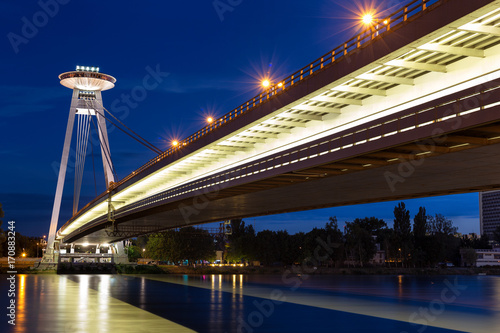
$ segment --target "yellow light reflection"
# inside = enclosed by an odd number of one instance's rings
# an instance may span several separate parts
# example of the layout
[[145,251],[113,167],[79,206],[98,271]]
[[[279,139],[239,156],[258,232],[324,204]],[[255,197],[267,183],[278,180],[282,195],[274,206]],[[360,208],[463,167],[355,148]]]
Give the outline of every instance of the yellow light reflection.
[[398,275],[398,291],[399,297],[403,297],[403,275]]
[[25,304],[25,289],[26,279],[26,275],[19,275],[20,279],[19,296],[19,300],[18,309],[20,313],[23,313],[24,312]]
[[233,308],[234,306],[234,302],[236,299],[236,276],[237,275],[233,274],[232,279],[232,286],[233,292],[232,292]]
[[78,313],[78,321],[81,326],[82,324],[82,330],[87,332],[87,326],[89,322],[88,318],[93,318],[90,316],[90,312],[92,309],[91,305],[89,302],[89,283],[90,277],[85,275],[79,275],[79,295],[78,302],[79,300]]
[[110,294],[111,276],[107,275],[101,275],[100,278],[98,292],[98,299],[99,309],[98,314],[101,327],[100,328],[104,331],[108,331],[109,315],[109,306]]

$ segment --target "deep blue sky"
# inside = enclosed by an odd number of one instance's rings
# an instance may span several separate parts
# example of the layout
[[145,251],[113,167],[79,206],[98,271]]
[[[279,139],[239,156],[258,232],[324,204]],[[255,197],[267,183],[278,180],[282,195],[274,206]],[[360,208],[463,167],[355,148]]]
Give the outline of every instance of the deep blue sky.
[[[6,214],[4,221],[15,220],[18,232],[30,235],[45,235],[48,231],[57,177],[54,167],[60,160],[71,95],[71,91],[59,84],[58,75],[79,65],[100,66],[100,71],[117,77],[116,88],[103,93],[104,103],[109,110],[114,104],[117,117],[137,132],[164,150],[172,138],[184,138],[201,127],[206,114],[221,116],[258,92],[258,78],[268,71],[276,77],[283,77],[329,51],[355,34],[358,8],[370,6],[369,2],[325,1],[222,0],[218,3],[232,4],[222,13],[217,13],[212,0],[178,1],[89,1],[51,0],[50,15],[44,14],[38,2],[0,1],[1,16],[0,91],[0,201]],[[247,219],[258,229],[286,229],[293,233],[324,225],[330,216],[336,215],[342,224],[357,217],[376,216],[392,223],[394,202],[334,208]],[[428,214],[441,213],[452,219],[462,232],[478,232],[478,194],[468,194],[406,201],[413,217],[421,206],[426,206]],[[109,133],[113,160],[120,179],[153,157],[152,153],[115,129]],[[125,108],[120,98],[142,84],[148,66],[169,74],[163,81],[133,108]],[[88,156],[81,203],[85,205],[95,194],[91,160]],[[71,210],[73,173],[67,175],[60,225],[70,217]],[[382,9],[399,5],[399,0],[374,2]],[[99,176],[97,193],[104,191],[103,179]],[[102,174],[101,160],[95,160],[97,171]]]

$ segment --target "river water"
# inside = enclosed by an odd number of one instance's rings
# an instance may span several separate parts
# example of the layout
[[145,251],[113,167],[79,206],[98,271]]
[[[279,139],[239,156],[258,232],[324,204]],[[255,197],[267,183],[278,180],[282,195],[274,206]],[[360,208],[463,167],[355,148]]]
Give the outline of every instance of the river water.
[[15,326],[9,324],[9,290],[12,286],[3,274],[0,283],[3,313],[0,332],[196,332],[397,332],[404,333],[419,332],[500,332],[500,277],[492,276],[349,276],[299,275],[290,273],[282,275],[147,275],[143,276],[107,275],[17,275],[15,282]]

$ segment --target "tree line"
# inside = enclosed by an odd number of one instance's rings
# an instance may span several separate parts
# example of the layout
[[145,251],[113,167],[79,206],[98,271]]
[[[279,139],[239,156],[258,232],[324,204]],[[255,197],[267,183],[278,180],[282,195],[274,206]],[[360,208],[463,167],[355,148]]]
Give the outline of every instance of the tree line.
[[[139,237],[129,249],[129,253],[135,254],[136,258],[143,255],[152,259],[176,263],[186,261],[214,261],[216,249],[224,251],[224,260],[229,263],[250,262],[257,261],[265,265],[290,265],[300,263],[314,255],[320,241],[330,245],[328,256],[319,264],[339,267],[347,265],[366,266],[377,252],[377,243],[381,251],[385,251],[386,265],[408,267],[432,267],[440,263],[447,262],[460,263],[460,248],[491,248],[488,239],[484,234],[481,238],[457,237],[457,230],[452,221],[441,214],[428,215],[424,206],[412,218],[403,201],[395,205],[393,227],[389,228],[385,220],[374,217],[357,218],[351,222],[346,222],[342,231],[336,217],[330,217],[324,228],[315,228],[306,233],[302,232],[290,234],[285,230],[276,231],[268,230],[256,232],[252,225],[248,225],[240,219],[231,221],[232,227],[232,234],[226,237],[219,235],[212,235],[202,229],[190,227],[154,234],[147,237]],[[495,235],[496,240],[500,242],[500,227]],[[141,251],[141,243],[145,251]]]
[[[41,237],[35,237],[25,236],[20,233],[14,229],[15,233],[15,250],[16,256],[20,256],[24,253],[26,257],[41,257],[43,253],[41,242]],[[2,208],[2,204],[0,202],[0,255],[3,257],[7,257],[8,253],[7,239],[7,234],[8,230],[4,231],[1,227],[3,222],[1,219],[4,217],[4,212]]]

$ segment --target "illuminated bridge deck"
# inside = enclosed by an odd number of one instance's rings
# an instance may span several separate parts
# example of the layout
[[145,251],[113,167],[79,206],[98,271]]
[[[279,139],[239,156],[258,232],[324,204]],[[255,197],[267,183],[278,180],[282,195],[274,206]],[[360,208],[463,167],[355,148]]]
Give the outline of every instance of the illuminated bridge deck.
[[[500,183],[498,159],[500,130],[499,94],[500,60],[500,1],[467,1],[463,0],[433,1],[416,0],[387,18],[387,24],[363,32],[312,63],[274,85],[267,90],[181,142],[120,181],[81,210],[58,231],[58,239],[64,241],[111,241],[150,231],[239,217],[245,217],[323,207],[498,188]],[[108,225],[108,201],[110,197],[118,227],[128,231],[119,235],[102,230]]]

